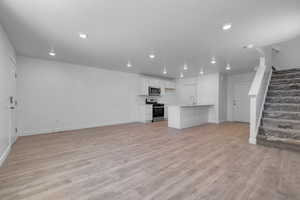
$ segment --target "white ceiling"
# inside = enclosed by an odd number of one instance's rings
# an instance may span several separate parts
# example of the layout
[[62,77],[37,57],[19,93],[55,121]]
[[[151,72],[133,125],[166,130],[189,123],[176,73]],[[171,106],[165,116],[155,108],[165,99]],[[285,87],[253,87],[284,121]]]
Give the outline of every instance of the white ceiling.
[[[292,38],[300,34],[300,0],[294,0],[156,0],[58,0],[0,0],[0,21],[8,34],[19,55],[23,55],[45,59],[51,59],[73,63],[124,71],[162,76],[163,65],[167,65],[168,77],[177,78],[182,70],[185,61],[190,69],[184,73],[186,77],[198,75],[200,68],[204,67],[204,72],[224,71],[226,63],[230,62],[233,71],[250,71],[257,64],[258,54],[253,50],[248,50],[241,48],[245,45],[252,43],[258,46],[264,46]],[[232,23],[232,29],[226,32],[222,31],[222,25],[228,22]],[[88,40],[83,40],[78,37],[78,32],[88,33]],[[48,52],[52,46],[57,54],[55,58],[49,57]],[[216,57],[218,63],[214,66],[209,62],[212,56]],[[151,61],[148,56],[153,50],[157,58]],[[134,67],[127,69],[126,64],[129,59]]]

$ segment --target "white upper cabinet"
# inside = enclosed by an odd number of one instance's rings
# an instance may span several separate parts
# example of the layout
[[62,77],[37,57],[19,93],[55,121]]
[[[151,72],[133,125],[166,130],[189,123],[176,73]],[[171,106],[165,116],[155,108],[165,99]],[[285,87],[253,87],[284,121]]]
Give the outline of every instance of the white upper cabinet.
[[164,96],[165,94],[165,90],[166,86],[165,88],[166,84],[166,81],[164,80],[160,80],[161,96]]
[[151,77],[149,86],[151,87],[160,88],[160,81],[158,79],[154,79],[152,78]]
[[139,95],[149,96],[148,95],[148,88],[150,84],[149,81],[150,83],[149,79],[148,79],[144,77],[140,77],[139,80],[139,88],[138,86],[139,90]]
[[164,96],[165,94],[165,89],[176,89],[176,85],[174,81],[165,80],[161,79],[158,79],[150,77],[144,76],[140,76],[139,79],[139,95],[149,96],[148,89],[150,87],[160,88],[161,90],[161,96]]
[[166,81],[166,83],[165,88],[170,89],[176,89],[176,83],[173,81]]

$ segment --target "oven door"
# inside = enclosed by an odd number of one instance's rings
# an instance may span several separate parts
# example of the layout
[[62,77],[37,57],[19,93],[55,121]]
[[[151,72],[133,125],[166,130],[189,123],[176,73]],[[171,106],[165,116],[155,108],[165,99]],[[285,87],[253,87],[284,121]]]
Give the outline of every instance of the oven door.
[[160,96],[161,92],[161,89],[159,88],[149,87],[149,96]]
[[164,119],[164,106],[153,106],[153,121],[162,120]]

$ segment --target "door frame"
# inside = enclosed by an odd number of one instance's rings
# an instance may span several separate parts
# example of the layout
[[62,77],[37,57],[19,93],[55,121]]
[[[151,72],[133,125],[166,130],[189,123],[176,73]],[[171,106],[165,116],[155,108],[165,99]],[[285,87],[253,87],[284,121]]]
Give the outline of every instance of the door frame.
[[16,141],[19,135],[18,134],[17,128],[16,109],[17,105],[16,94],[16,90],[17,74],[16,61],[14,57],[10,57],[11,64],[11,75],[12,87],[11,94],[8,100],[9,118],[9,130],[10,128],[9,141],[10,145],[13,145]]

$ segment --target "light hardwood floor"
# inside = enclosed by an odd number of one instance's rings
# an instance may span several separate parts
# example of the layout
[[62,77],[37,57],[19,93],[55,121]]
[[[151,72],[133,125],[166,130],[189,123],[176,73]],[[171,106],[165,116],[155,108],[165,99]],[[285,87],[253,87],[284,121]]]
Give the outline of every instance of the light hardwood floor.
[[292,152],[247,144],[249,129],[248,124],[232,123],[226,123],[218,125],[210,124],[178,131],[168,128],[165,121],[152,124],[132,124],[103,127],[43,135],[21,137],[14,146],[8,159],[0,169],[0,199],[31,199],[48,200],[73,199],[80,200],[85,199],[108,200],[112,199],[133,200],[167,199],[178,200],[203,199],[208,200],[244,200],[248,199],[265,200],[300,200],[300,154]]

